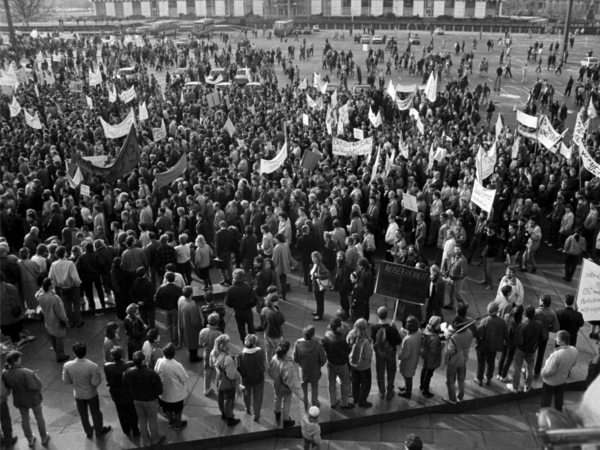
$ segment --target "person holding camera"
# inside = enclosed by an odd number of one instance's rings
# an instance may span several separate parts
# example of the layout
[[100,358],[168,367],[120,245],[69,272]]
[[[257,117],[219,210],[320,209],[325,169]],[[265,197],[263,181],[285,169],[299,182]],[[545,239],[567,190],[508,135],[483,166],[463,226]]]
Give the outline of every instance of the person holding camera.
[[56,362],[61,363],[70,359],[64,352],[64,338],[66,334],[68,321],[62,299],[54,291],[54,284],[51,278],[45,278],[40,289],[36,294],[37,299],[43,312],[45,325],[47,330],[52,347],[56,354]]

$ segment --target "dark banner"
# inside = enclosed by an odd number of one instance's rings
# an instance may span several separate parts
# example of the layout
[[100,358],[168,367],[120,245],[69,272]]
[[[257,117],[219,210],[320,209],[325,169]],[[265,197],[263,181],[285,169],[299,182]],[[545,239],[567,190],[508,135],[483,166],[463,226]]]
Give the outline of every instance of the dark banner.
[[424,304],[429,291],[430,279],[430,275],[429,271],[384,261],[379,264],[375,293],[390,297],[420,304]]

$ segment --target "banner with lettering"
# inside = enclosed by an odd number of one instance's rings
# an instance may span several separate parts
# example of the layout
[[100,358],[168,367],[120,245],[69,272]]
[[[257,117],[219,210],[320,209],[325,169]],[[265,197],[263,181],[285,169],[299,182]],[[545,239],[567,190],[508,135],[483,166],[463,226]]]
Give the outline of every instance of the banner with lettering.
[[104,130],[106,138],[114,139],[122,137],[127,135],[132,127],[135,123],[134,113],[132,109],[125,119],[121,123],[116,125],[112,125],[106,122],[100,116],[99,119]]
[[42,125],[37,112],[36,112],[34,116],[32,116],[26,111],[28,110],[24,110],[26,122],[26,124],[32,128],[37,129],[42,129]]
[[162,120],[161,127],[157,128],[152,128],[152,133],[154,142],[156,143],[165,138],[166,138],[167,134],[165,125],[164,120]]
[[89,73],[89,86],[91,87],[102,84],[102,75],[99,69],[95,72],[93,72],[90,68]]
[[474,185],[472,194],[471,201],[481,208],[481,209],[490,213],[493,203],[496,191],[495,189],[487,189],[482,186],[480,182],[476,178]]
[[600,320],[600,265],[598,265],[588,259],[584,258],[582,262],[582,266],[579,285],[577,292],[577,306],[579,311],[583,316],[584,321]]
[[373,143],[373,137],[368,138],[354,142],[350,142],[334,137],[333,140],[333,154],[343,156],[357,156],[366,155],[370,154],[372,149]]
[[282,166],[287,156],[287,141],[281,149],[273,159],[269,160],[265,160],[261,158],[260,163],[260,174],[267,174],[271,173],[275,171]]
[[119,94],[119,97],[123,103],[127,103],[132,100],[136,97],[136,94],[134,86],[131,86],[131,88]]

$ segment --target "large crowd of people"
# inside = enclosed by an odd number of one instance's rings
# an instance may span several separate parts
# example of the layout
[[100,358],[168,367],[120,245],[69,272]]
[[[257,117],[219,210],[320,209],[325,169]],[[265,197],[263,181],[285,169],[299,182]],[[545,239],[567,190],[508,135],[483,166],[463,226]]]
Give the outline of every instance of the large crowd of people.
[[[369,50],[364,63],[368,86],[349,91],[348,76],[362,80],[361,61],[327,41],[321,57],[330,74],[316,81],[293,64],[294,48],[269,50],[223,37],[179,46],[168,40],[85,37],[70,39],[25,37],[0,52],[3,70],[27,77],[0,99],[1,140],[0,247],[2,334],[10,338],[2,382],[2,428],[4,443],[14,443],[6,402],[10,391],[21,414],[24,433],[31,446],[36,442],[28,420],[32,408],[43,444],[48,442],[42,411],[39,378],[21,363],[24,319],[41,310],[57,361],[64,364],[62,380],[71,385],[87,437],[106,433],[96,391],[102,380],[98,362],[87,359],[85,343],[73,345],[74,362],[64,350],[64,335],[85,324],[81,312],[115,305],[118,322],[106,325],[104,371],[124,434],[140,435],[146,447],[165,441],[156,424],[159,407],[177,431],[187,426],[182,417],[188,374],[175,357],[179,346],[188,349],[190,363],[203,361],[204,393],[211,396],[215,379],[222,420],[232,427],[241,421],[232,414],[236,390],[242,389],[246,411],[260,422],[266,372],[275,385],[275,420],[288,428],[295,424],[289,413],[293,393],[304,401],[300,422],[306,444],[320,446],[318,382],[326,365],[331,407],[369,409],[373,361],[381,400],[395,395],[397,369],[405,380],[397,395],[410,399],[420,362],[420,394],[431,399],[430,381],[436,370],[444,367],[448,390],[443,400],[453,405],[463,400],[467,361],[473,340],[476,344],[476,383],[490,385],[495,373],[511,392],[529,391],[535,376],[543,379],[542,405],[562,410],[564,383],[577,358],[576,339],[583,322],[572,294],[564,298],[565,308],[554,312],[549,294],[527,302],[516,271],[538,271],[535,254],[542,244],[566,252],[565,281],[570,283],[582,254],[598,258],[600,180],[582,166],[574,144],[571,158],[544,149],[540,144],[493,120],[494,108],[487,85],[468,88],[475,53],[457,43],[458,75],[433,96],[425,90],[390,95],[380,63],[428,79],[451,73],[452,56],[424,46],[420,56],[411,45],[391,40],[385,49]],[[374,254],[396,263],[427,270],[432,274],[424,318],[419,306],[403,302],[396,317],[385,308],[371,308],[377,270]],[[312,325],[304,328],[302,338],[293,343],[284,340],[285,317],[277,304],[288,299],[289,276],[295,269],[315,301],[314,321],[325,320],[325,299],[340,304],[321,341]],[[497,294],[484,320],[472,320],[461,290],[465,278],[480,273],[485,287]],[[133,108],[136,119],[131,134],[140,148],[136,166],[125,173],[110,164],[126,151],[122,139],[106,136],[106,127],[121,125]],[[549,105],[552,125],[560,134],[566,123],[544,80],[536,80],[523,112],[536,117]],[[597,64],[581,75],[576,88],[584,117],[600,107]],[[254,84],[213,85],[208,78],[213,68],[224,68],[233,80],[238,67],[249,67]],[[374,142],[367,155],[341,156],[332,140],[355,141],[356,130]],[[244,351],[234,354],[224,322],[226,308],[232,309]],[[492,207],[486,211],[471,201],[475,182],[496,191]],[[593,158],[600,162],[600,131],[591,128],[583,140]],[[496,152],[493,173],[482,180],[477,154]],[[226,291],[224,303],[216,302],[211,269],[218,268]],[[206,303],[200,310],[193,299],[194,274],[200,280]],[[494,260],[506,262],[506,274],[498,285],[491,275]],[[165,313],[168,345],[162,345],[155,310]],[[504,37],[501,57],[510,60],[511,39]],[[286,151],[280,165],[267,172],[263,166]],[[418,211],[407,208],[402,197],[415,196]],[[89,167],[110,168],[111,182]],[[546,357],[550,333],[555,334],[556,350]],[[277,64],[291,82],[278,86]],[[303,42],[300,54],[314,57],[314,47]],[[335,70],[340,83],[336,90],[326,87]],[[133,88],[136,96],[131,102],[118,94]],[[433,261],[425,257],[427,245],[438,250]],[[153,73],[168,70],[164,86]],[[499,64],[495,89],[506,68]],[[456,314],[445,321],[443,309],[454,310]],[[90,81],[99,73],[103,81],[92,87]],[[598,339],[598,323],[593,323],[591,337]],[[478,112],[487,101],[485,121]],[[318,155],[312,166],[306,155]],[[541,62],[541,44],[534,49]]]

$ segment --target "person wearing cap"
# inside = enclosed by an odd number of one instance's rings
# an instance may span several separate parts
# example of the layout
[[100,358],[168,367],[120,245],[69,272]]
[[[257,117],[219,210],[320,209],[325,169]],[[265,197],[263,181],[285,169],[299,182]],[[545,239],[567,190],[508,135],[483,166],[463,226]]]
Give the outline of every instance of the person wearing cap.
[[304,402],[300,401],[300,417],[301,431],[304,443],[304,450],[319,450],[323,442],[321,435],[321,428],[318,424],[318,420],[320,413],[319,407],[315,406],[310,407],[307,412]]
[[[233,285],[227,291],[225,295],[225,304],[234,310],[234,315],[240,336],[241,341],[243,342],[247,334],[254,334],[255,332],[252,308],[256,306],[258,302],[258,298],[255,292],[249,284],[244,281],[244,269],[235,269],[233,272]],[[246,333],[246,326],[248,330]]]
[[579,352],[575,347],[569,345],[570,339],[570,334],[566,331],[562,330],[557,333],[555,340],[556,348],[546,361],[541,371],[542,381],[543,379],[542,392],[541,408],[547,408],[551,406],[553,397],[556,411],[562,412],[564,400],[564,387],[569,377],[571,369],[576,365]]
[[493,377],[497,352],[502,351],[503,347],[503,343],[507,337],[507,328],[506,323],[502,318],[498,317],[499,307],[495,300],[488,304],[487,308],[488,316],[481,320],[477,328],[476,336],[477,370],[474,380],[480,387],[484,381],[489,386]]

